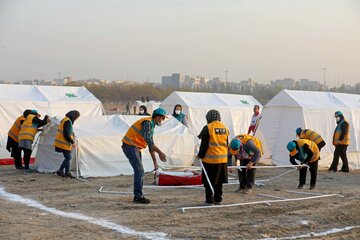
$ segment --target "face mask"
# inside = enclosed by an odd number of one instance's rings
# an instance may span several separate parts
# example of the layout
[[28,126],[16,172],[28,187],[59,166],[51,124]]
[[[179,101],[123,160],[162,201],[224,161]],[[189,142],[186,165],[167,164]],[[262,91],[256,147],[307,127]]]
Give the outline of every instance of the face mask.
[[160,126],[162,125],[162,121],[160,121],[155,125]]
[[175,112],[178,116],[181,112],[181,110],[175,110]]
[[142,110],[139,111],[140,114],[144,114],[144,111]]
[[341,118],[339,117],[335,117],[336,121],[339,122]]

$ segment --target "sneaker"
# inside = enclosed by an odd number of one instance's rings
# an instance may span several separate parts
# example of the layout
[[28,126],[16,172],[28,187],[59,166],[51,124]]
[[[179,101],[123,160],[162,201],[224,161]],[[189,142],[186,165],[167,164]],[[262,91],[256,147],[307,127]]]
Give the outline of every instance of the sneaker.
[[73,177],[71,173],[68,173],[63,176],[65,177],[72,178],[76,178],[74,176]]
[[149,204],[150,202],[150,200],[144,197],[134,197],[133,201],[134,203],[145,204]]
[[310,186],[309,190],[314,190],[315,189],[315,185],[311,185],[313,186]]
[[214,202],[209,202],[205,201],[205,205],[208,206],[213,206],[214,204]]
[[247,189],[243,191],[245,192],[243,193],[248,194],[252,194],[253,193],[252,189]]
[[22,166],[16,166],[15,168],[19,170],[21,170],[26,169]]
[[335,170],[330,168],[327,170],[330,172],[334,172],[334,173],[338,171]]
[[63,172],[59,170],[59,171],[56,172],[56,175],[61,177],[65,177],[64,173]]
[[29,169],[24,169],[23,172],[25,174],[30,174],[34,172],[33,170]]
[[241,189],[240,187],[238,188],[233,192],[239,193],[241,193],[245,190],[243,189]]
[[221,205],[221,201],[214,201],[214,205]]
[[299,189],[303,189],[303,184],[299,184],[297,188]]

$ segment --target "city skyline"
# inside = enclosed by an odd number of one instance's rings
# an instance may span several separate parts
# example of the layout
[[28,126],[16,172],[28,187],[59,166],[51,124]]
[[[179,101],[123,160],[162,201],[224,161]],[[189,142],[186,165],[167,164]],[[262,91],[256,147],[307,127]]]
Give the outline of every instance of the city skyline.
[[167,73],[180,72],[191,75],[212,76],[237,82],[250,78],[262,83],[287,77],[297,79],[306,78],[323,83],[324,75],[328,86],[337,86],[342,83],[353,85],[360,81],[360,15],[360,3],[356,1],[301,1],[297,0],[291,1],[280,0],[268,1],[259,0],[251,1],[167,1],[162,0],[146,1],[68,1],[38,1],[36,6],[32,1],[23,0],[5,1],[0,2],[0,80],[20,81],[26,79],[56,79],[60,71],[65,76],[72,76],[76,79],[87,79],[92,77],[111,80],[129,80],[141,82],[161,82],[161,77]]

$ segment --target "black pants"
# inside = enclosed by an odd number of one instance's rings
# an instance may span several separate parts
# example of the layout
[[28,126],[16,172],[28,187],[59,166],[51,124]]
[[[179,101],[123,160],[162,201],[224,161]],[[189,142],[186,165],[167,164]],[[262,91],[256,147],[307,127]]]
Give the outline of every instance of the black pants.
[[[240,170],[238,170],[238,174],[239,178],[240,189],[246,189],[244,188],[251,189],[255,182],[255,175],[256,169],[253,169],[255,168],[249,170],[245,168],[241,168],[241,172]],[[241,160],[240,163],[241,166],[245,166],[252,160]],[[255,163],[252,165],[255,166]]]
[[348,161],[346,153],[348,145],[336,145],[335,148],[333,160],[329,170],[337,171],[337,169],[339,161],[339,158],[340,156],[343,164],[341,170],[343,172],[349,172],[349,168]]
[[209,203],[220,202],[222,201],[223,187],[223,183],[227,183],[227,163],[219,164],[213,164],[203,163],[204,167],[214,190],[214,195],[213,193],[203,170],[202,175],[202,181],[204,185],[205,189],[205,194],[206,202]]
[[21,149],[18,148],[13,146],[11,149],[11,156],[13,157],[14,161],[15,168],[20,169],[22,168],[22,162],[21,153]]
[[24,160],[25,170],[29,169],[30,160],[32,151],[31,149],[26,149],[22,148],[20,149],[24,151]]
[[[310,185],[311,186],[315,186],[316,184],[317,175],[318,165],[318,161],[316,161],[314,162],[306,164],[309,166],[309,170],[311,174]],[[299,185],[305,185],[306,183],[307,168],[303,168],[299,170]]]

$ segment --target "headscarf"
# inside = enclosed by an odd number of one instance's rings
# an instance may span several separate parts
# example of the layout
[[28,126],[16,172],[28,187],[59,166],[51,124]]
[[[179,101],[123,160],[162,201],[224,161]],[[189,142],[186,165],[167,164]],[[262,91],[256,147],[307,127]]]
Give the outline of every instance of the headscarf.
[[69,118],[70,119],[73,124],[74,122],[80,115],[79,111],[75,110],[71,110],[73,111],[69,111],[65,116]]
[[[142,108],[144,110],[144,113],[142,114],[141,115],[146,115],[147,114],[147,109],[145,105],[141,105],[139,108],[140,109]],[[140,114],[139,115],[140,115]]]
[[213,109],[209,111],[208,112],[206,115],[206,119],[208,124],[214,121],[221,121],[221,119],[220,112],[216,110]]
[[30,113],[31,115],[32,111],[31,109],[26,109],[23,113],[23,116],[26,118]]
[[181,114],[176,114],[175,111],[177,107],[180,107],[182,112],[182,106],[180,104],[176,104],[173,110],[173,115],[175,118],[179,115]]

